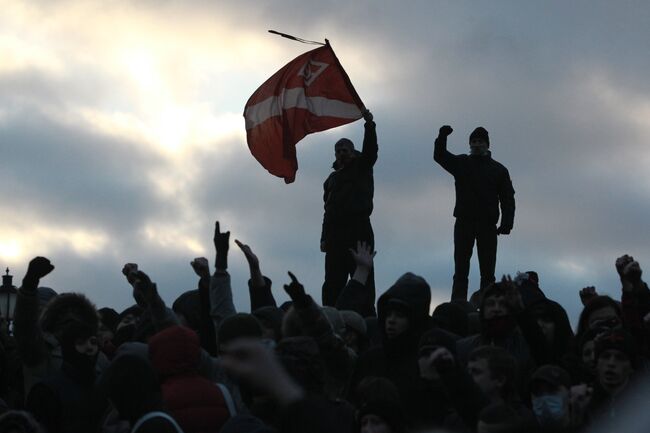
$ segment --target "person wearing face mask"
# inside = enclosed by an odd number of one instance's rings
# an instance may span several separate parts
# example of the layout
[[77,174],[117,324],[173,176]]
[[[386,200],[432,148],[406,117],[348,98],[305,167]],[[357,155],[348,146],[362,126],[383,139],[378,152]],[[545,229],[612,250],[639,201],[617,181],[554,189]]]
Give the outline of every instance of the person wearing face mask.
[[552,432],[565,433],[577,431],[578,426],[572,425],[570,409],[570,397],[571,379],[567,371],[557,366],[551,365],[544,365],[536,370],[532,376],[530,382],[531,402],[534,415],[540,426],[540,433]]
[[[469,136],[470,155],[455,155],[447,150],[447,137],[454,131],[450,126],[445,125],[440,128],[434,147],[434,160],[455,177],[456,203],[454,210],[456,221],[454,229],[454,254],[455,268],[451,299],[466,301],[468,292],[468,278],[473,247],[476,241],[481,278],[480,286],[482,290],[495,280],[495,273],[497,246],[497,235],[509,235],[513,227],[515,208],[514,191],[508,170],[500,163],[491,158],[489,132],[483,127],[476,128]],[[499,228],[495,227],[500,217],[499,207],[501,208],[501,222]]]

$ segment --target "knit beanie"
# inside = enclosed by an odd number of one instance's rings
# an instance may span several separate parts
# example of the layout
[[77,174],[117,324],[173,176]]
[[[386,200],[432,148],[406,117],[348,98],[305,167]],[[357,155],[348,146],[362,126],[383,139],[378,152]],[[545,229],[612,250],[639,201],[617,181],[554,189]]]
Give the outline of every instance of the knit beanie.
[[374,415],[382,419],[390,427],[391,431],[396,433],[405,431],[406,427],[406,419],[402,410],[397,400],[381,399],[373,399],[363,403],[357,415],[359,426],[364,416],[369,415]]
[[617,350],[627,355],[632,364],[635,365],[636,363],[637,352],[636,345],[634,338],[626,331],[617,329],[618,330],[607,330],[595,337],[595,355],[596,361],[605,350]]
[[343,320],[346,328],[350,329],[365,337],[367,334],[367,325],[364,319],[361,315],[354,311],[350,310],[343,310],[339,312]]
[[105,326],[112,332],[114,333],[119,322],[119,315],[114,309],[107,307],[103,307],[98,310],[100,317],[101,323]]
[[329,306],[323,306],[322,309],[324,314],[331,325],[335,333],[340,336],[343,336],[345,331],[345,323],[340,313],[336,308]]
[[456,342],[459,337],[442,329],[434,328],[424,333],[421,338],[419,344],[419,350],[428,349],[434,349],[442,347],[447,348],[454,356],[456,352]]
[[489,148],[490,144],[488,132],[485,128],[481,127],[477,127],[470,135],[469,139],[470,143],[473,139],[480,139],[485,141]]

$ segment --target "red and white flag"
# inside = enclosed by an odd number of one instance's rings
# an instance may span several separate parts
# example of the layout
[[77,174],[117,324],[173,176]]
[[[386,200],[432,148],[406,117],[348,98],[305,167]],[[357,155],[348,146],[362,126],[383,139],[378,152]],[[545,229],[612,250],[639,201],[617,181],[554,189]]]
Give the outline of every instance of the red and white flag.
[[246,104],[244,114],[246,125],[248,146],[252,154],[270,173],[283,178],[286,183],[293,183],[298,168],[295,144],[308,134],[328,129],[349,123],[361,118],[364,106],[330,45],[326,45],[305,53],[299,56],[279,70],[255,91]]

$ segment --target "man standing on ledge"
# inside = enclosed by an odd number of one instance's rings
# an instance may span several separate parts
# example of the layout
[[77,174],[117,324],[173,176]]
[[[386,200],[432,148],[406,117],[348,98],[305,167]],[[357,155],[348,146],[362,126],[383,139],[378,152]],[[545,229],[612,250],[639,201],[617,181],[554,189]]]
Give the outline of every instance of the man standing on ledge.
[[[495,281],[495,272],[498,234],[508,235],[512,229],[515,209],[514,192],[508,170],[500,163],[492,159],[489,149],[490,143],[487,130],[482,127],[476,128],[469,137],[470,155],[454,155],[447,150],[447,137],[454,131],[449,125],[441,126],[434,148],[434,160],[454,176],[456,193],[454,240],[455,273],[453,278],[452,299],[467,300],[469,270],[473,247],[476,239],[481,279],[480,289]],[[496,227],[500,215],[499,204],[502,214],[500,227]]]
[[[365,241],[370,248],[374,248],[374,235],[370,220],[370,216],[373,210],[374,180],[373,175],[373,167],[377,159],[378,147],[375,121],[371,112],[366,109],[363,113],[365,133],[361,152],[355,150],[353,142],[345,137],[335,143],[335,159],[332,172],[324,183],[324,214],[320,247],[321,251],[325,253],[325,279],[322,289],[322,302],[324,306],[334,306],[340,293],[346,284],[349,276],[353,275],[356,265],[349,249],[356,249],[357,241]],[[374,271],[370,272],[366,284],[369,305],[374,305]]]

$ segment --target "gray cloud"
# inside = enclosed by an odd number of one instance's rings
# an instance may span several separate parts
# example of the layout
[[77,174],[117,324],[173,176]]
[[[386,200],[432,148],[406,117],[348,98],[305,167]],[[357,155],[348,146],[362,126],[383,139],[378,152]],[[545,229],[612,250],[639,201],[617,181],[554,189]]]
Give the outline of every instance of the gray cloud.
[[[447,298],[452,276],[453,179],[431,160],[433,140],[442,123],[455,126],[449,147],[455,153],[467,152],[467,136],[479,123],[491,132],[493,156],[509,168],[515,186],[518,210],[513,235],[500,240],[498,273],[538,270],[543,287],[576,317],[580,309],[577,290],[592,284],[615,296],[619,287],[612,264],[617,255],[630,252],[646,263],[650,255],[646,217],[650,210],[646,176],[642,170],[648,127],[626,111],[650,102],[647,20],[650,10],[643,2],[624,7],[606,2],[543,3],[503,2],[475,5],[419,1],[405,5],[388,2],[239,2],[231,4],[200,2],[151,6],[151,14],[181,8],[201,15],[217,11],[252,36],[272,28],[308,38],[329,37],[378,124],[381,153],[375,170],[376,193],[373,220],[377,241],[377,287],[381,293],[406,270],[424,275],[434,288],[434,298]],[[214,148],[193,148],[190,160],[169,161],[148,151],[141,143],[110,137],[87,126],[63,124],[50,111],[82,104],[102,110],[110,101],[128,101],[117,89],[101,90],[111,80],[110,71],[90,69],[81,81],[76,76],[54,78],[45,71],[32,71],[0,77],[0,110],[11,113],[0,125],[0,193],[12,200],[1,211],[38,215],[60,226],[98,227],[110,235],[110,250],[88,258],[65,249],[54,251],[58,263],[52,286],[87,289],[98,304],[128,306],[119,270],[124,260],[137,260],[152,273],[167,301],[195,285],[187,249],[157,246],[142,237],[142,230],[151,220],[182,224],[212,257],[211,232],[215,218],[256,250],[280,300],[287,270],[292,269],[318,299],[323,273],[323,256],[318,250],[322,209],[322,182],[329,173],[334,139],[346,135],[361,146],[361,121],[335,131],[307,137],[297,148],[300,167],[296,183],[290,186],[264,172],[239,139],[216,143]],[[247,309],[247,267],[233,244],[230,259],[237,307]],[[178,180],[178,197],[161,197],[147,175],[190,170],[189,175]],[[239,96],[239,84],[249,85],[257,73],[265,77],[275,71],[243,71],[226,84],[225,94],[243,103],[258,83]],[[289,51],[300,46],[278,39]],[[475,261],[471,278],[478,283]]]

